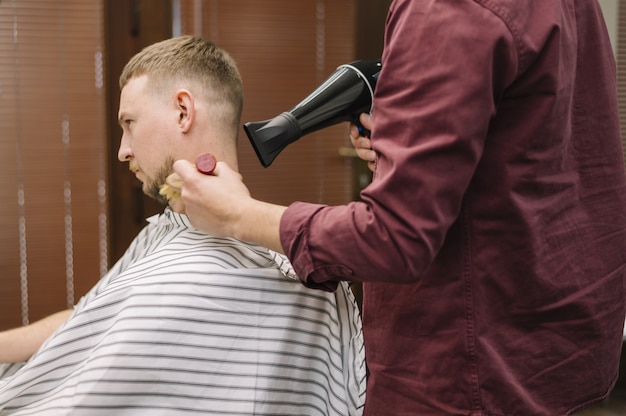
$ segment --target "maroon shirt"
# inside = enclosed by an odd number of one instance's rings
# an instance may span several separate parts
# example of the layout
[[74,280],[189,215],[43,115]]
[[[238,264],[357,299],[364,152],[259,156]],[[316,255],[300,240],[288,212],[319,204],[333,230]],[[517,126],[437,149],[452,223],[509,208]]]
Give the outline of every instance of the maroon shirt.
[[595,0],[394,0],[388,17],[381,73],[375,93],[373,146],[379,155],[373,183],[362,192],[362,201],[335,208],[295,202],[284,214],[281,224],[281,242],[305,284],[332,290],[337,280],[364,281],[364,327],[369,375],[365,415],[420,415],[563,415],[605,397],[616,381],[625,307],[626,219],[626,188],[616,100],[615,64],[600,8]]

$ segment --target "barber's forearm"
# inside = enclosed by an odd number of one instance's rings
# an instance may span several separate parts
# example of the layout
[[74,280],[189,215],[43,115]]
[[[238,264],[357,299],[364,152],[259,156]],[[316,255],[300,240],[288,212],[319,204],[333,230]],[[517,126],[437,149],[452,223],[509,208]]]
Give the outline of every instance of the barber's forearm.
[[28,360],[39,348],[49,336],[65,322],[66,322],[73,310],[69,309],[54,314],[26,326],[16,328],[0,332],[0,363],[7,363],[18,362]]
[[239,219],[235,227],[235,238],[257,244],[266,247],[279,253],[284,253],[280,240],[280,223],[282,215],[287,207],[277,205],[255,200],[250,202],[250,207],[244,211],[245,215]]

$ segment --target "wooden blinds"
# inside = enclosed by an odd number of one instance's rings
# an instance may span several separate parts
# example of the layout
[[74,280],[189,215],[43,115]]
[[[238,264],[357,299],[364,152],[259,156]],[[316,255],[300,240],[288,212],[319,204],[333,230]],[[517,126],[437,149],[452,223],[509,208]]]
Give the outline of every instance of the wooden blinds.
[[24,324],[70,306],[92,286],[107,268],[107,216],[106,212],[105,151],[106,129],[103,63],[103,15],[102,2],[98,0],[51,1],[45,0],[0,0],[0,187],[2,194],[0,201],[0,329]]

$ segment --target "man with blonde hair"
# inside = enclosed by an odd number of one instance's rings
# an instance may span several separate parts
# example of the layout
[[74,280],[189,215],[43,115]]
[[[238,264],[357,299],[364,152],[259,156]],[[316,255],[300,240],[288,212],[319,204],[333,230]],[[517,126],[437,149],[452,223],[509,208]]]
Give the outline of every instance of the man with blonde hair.
[[[359,311],[347,285],[330,294],[305,288],[299,283],[287,259],[271,250],[229,238],[217,238],[191,227],[188,218],[167,208],[163,214],[151,218],[120,260],[76,306],[67,320],[63,313],[51,319],[52,324],[25,327],[0,335],[0,361],[14,361],[16,357],[5,358],[10,351],[23,351],[29,361],[14,374],[0,382],[0,414],[105,414],[144,415],[150,412],[161,415],[195,414],[210,415],[360,415],[364,401],[365,372]],[[119,119],[123,132],[118,156],[143,183],[144,193],[166,202],[161,189],[176,159],[193,160],[205,151],[237,170],[236,142],[242,105],[242,83],[233,59],[212,43],[196,37],[182,36],[149,46],[130,60],[120,78],[121,93]],[[34,355],[18,341],[26,339],[42,339],[51,334]],[[14,331],[27,334],[35,328],[40,334],[21,336]],[[169,203],[184,211],[175,198]]]

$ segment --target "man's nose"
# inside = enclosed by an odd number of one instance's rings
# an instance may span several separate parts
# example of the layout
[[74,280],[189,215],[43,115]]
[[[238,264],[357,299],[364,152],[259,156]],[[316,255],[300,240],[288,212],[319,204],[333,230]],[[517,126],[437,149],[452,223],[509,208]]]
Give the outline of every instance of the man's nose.
[[120,146],[118,152],[118,159],[121,163],[122,162],[130,161],[133,157],[132,150],[129,144],[129,141],[125,139],[125,135],[123,135],[121,140],[120,142]]

